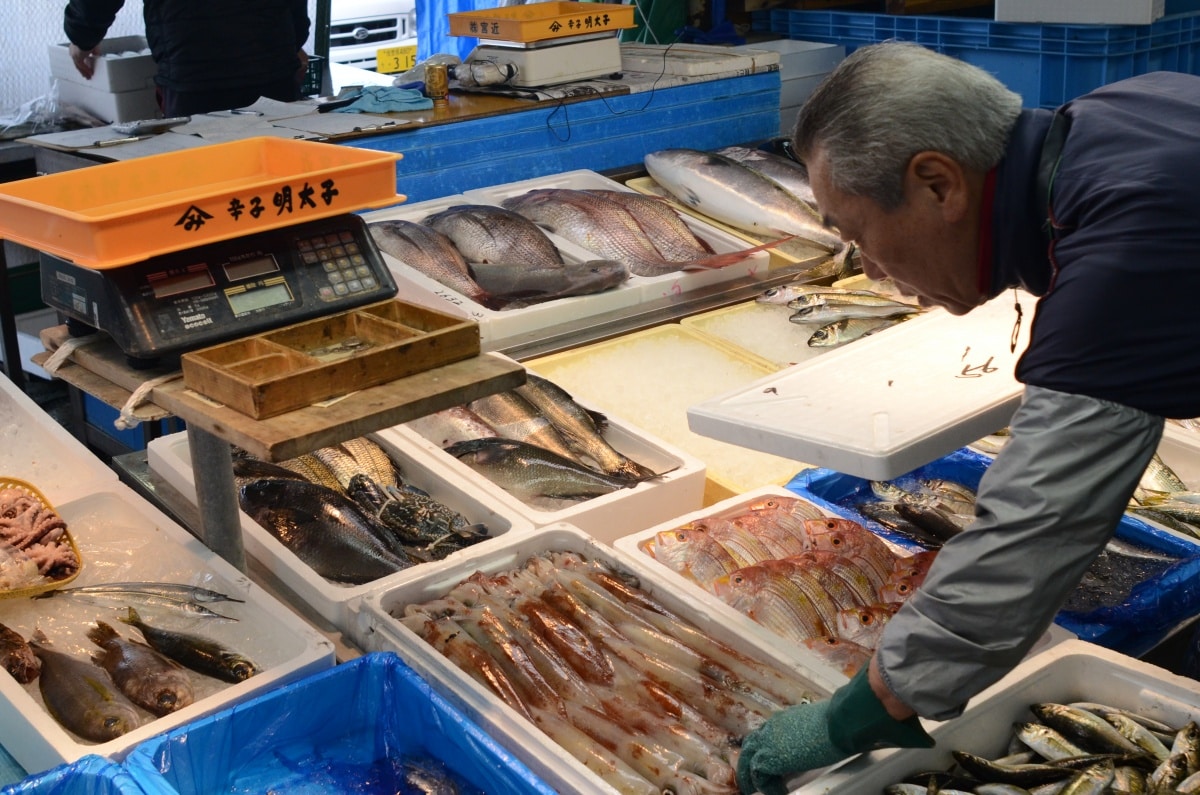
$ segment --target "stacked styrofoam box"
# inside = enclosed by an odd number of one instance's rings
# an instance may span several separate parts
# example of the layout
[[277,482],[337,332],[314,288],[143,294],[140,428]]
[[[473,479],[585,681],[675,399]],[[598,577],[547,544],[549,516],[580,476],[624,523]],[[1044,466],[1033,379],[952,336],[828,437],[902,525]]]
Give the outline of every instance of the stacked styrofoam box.
[[1096,702],[1127,710],[1179,727],[1200,717],[1200,682],[1082,641],[1068,640],[1024,661],[998,682],[971,700],[962,716],[934,725],[930,732],[937,744],[931,749],[884,751],[862,755],[799,788],[793,795],[856,795],[876,793],[914,773],[933,770],[947,770],[954,762],[950,751],[959,750],[992,759],[1005,755],[1015,722],[1032,720],[1029,705],[1039,703]]
[[738,50],[771,50],[779,53],[781,78],[780,111],[780,135],[790,137],[799,108],[811,93],[845,56],[845,46],[836,44],[785,39],[753,42],[733,49]]
[[193,676],[196,702],[174,713],[154,719],[115,740],[92,744],[67,731],[46,710],[37,680],[24,686],[7,676],[0,677],[0,744],[31,774],[92,753],[118,759],[147,738],[230,705],[272,687],[334,665],[334,646],[295,614],[123,484],[115,482],[105,488],[55,505],[78,545],[83,564],[72,588],[114,582],[144,581],[186,583],[220,591],[242,602],[210,602],[206,606],[227,619],[183,616],[133,600],[99,602],[61,595],[47,599],[0,599],[0,622],[28,639],[36,629],[47,635],[49,647],[85,659],[98,649],[85,635],[94,622],[102,619],[127,638],[138,639],[138,632],[118,621],[133,605],[150,625],[205,636],[253,660],[261,672],[235,685],[200,675]]
[[[298,599],[339,630],[349,631],[361,598],[373,589],[417,576],[424,563],[415,565],[369,583],[354,585],[334,582],[322,577],[268,531],[243,512],[239,512],[245,551],[281,581]],[[532,526],[520,517],[498,506],[473,483],[454,474],[429,465],[422,454],[408,445],[398,444],[387,434],[378,434],[373,438],[381,444],[397,466],[406,482],[423,490],[431,497],[466,517],[469,522],[486,526],[491,536],[531,530]],[[186,431],[152,440],[147,449],[149,467],[192,501],[196,499],[195,478]],[[493,538],[478,543],[485,546],[496,542]],[[452,558],[462,555],[461,550],[448,556]]]
[[[616,538],[698,508],[703,504],[706,478],[705,464],[697,458],[629,423],[616,414],[604,411],[609,422],[603,436],[611,446],[633,460],[663,475],[627,488],[619,488],[607,494],[580,501],[555,500],[536,505],[525,503],[443,450],[438,440],[427,439],[406,423],[378,432],[377,437],[382,444],[410,455],[433,475],[469,485],[470,493],[513,521],[539,528],[558,523],[570,523],[604,543],[612,543]],[[598,408],[581,395],[573,398],[581,405],[591,410]]]
[[0,475],[26,481],[35,487],[55,506],[118,482],[117,473],[105,464],[6,377],[0,376]]
[[[531,338],[539,339],[547,329],[589,317],[634,306],[643,300],[636,276],[618,287],[591,295],[573,296],[511,309],[490,309],[381,251],[398,285],[398,294],[402,299],[439,311],[451,313],[476,322],[479,326],[481,343],[484,351],[495,351]],[[402,220],[419,223],[428,216],[458,205],[496,203],[462,195],[456,195],[409,205],[405,205],[367,213],[362,217],[368,224],[389,220]],[[576,263],[597,259],[594,254],[556,235],[546,234],[568,263]]]
[[396,619],[406,606],[440,598],[457,584],[479,570],[489,575],[522,567],[531,556],[551,552],[574,552],[636,577],[641,589],[673,614],[694,625],[714,639],[730,645],[742,653],[798,675],[812,686],[814,698],[823,698],[842,682],[827,669],[808,658],[801,659],[794,649],[725,604],[704,594],[685,594],[630,555],[601,544],[568,524],[546,526],[537,533],[514,537],[473,556],[432,568],[421,578],[374,593],[365,599],[359,617],[362,624],[359,641],[366,650],[396,651],[417,672],[558,792],[613,794],[615,790],[506,704]]
[[76,104],[106,122],[115,122],[154,118],[162,115],[157,105],[154,78],[157,68],[143,36],[128,36],[106,39],[98,45],[99,55],[94,58],[94,72],[92,78],[84,78],[76,69],[69,52],[69,42],[47,45],[52,76],[57,79],[59,99],[63,102]]
[[1140,25],[1152,23],[1165,14],[1165,0],[996,0],[994,18],[998,21],[1080,24]]
[[[749,255],[742,261],[719,268],[691,271],[675,271],[655,277],[631,276],[629,285],[639,290],[639,303],[676,296],[701,288],[738,279],[762,279],[768,275],[769,257],[764,250]],[[625,185],[594,172],[584,169],[466,191],[465,195],[474,200],[499,205],[506,199],[524,194],[536,189],[605,190],[635,192]],[[691,215],[681,214],[682,219],[696,236],[707,243],[718,254],[740,251],[753,247],[742,238],[710,225]],[[593,258],[602,258],[601,254],[595,254]]]

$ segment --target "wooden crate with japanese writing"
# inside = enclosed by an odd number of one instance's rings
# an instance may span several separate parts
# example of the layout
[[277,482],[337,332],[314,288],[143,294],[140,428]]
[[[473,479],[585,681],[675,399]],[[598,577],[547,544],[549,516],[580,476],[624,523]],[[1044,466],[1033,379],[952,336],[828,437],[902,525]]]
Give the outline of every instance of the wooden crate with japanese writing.
[[480,335],[477,323],[397,300],[391,300],[262,333],[184,354],[180,359],[185,382],[190,389],[258,420],[476,356],[480,354]]

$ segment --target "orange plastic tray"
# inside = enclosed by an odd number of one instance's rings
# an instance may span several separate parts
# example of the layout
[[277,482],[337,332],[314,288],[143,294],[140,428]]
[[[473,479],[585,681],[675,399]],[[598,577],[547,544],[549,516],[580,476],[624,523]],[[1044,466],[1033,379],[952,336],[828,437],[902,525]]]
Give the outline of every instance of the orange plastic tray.
[[634,7],[630,5],[567,1],[563,0],[448,14],[451,35],[525,43],[597,33],[635,27]]
[[160,254],[310,220],[399,203],[406,197],[396,194],[396,154],[325,143],[268,137],[256,137],[29,178],[0,185],[0,236],[89,268],[104,269],[129,264]]

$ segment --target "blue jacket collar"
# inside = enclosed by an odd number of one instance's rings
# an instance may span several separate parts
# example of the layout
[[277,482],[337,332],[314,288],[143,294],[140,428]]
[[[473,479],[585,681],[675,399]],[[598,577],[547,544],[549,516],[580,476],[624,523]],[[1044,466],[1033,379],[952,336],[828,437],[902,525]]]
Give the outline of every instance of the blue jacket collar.
[[1049,127],[1053,112],[1045,109],[1022,110],[1011,133],[1006,153],[997,168],[996,187],[992,214],[993,230],[993,247],[991,297],[1011,287],[1020,287],[1035,295],[1043,295],[1049,287],[1051,275],[1047,243],[1042,231],[1042,225],[1046,219],[1046,208],[1037,206],[1035,180],[1043,140]]

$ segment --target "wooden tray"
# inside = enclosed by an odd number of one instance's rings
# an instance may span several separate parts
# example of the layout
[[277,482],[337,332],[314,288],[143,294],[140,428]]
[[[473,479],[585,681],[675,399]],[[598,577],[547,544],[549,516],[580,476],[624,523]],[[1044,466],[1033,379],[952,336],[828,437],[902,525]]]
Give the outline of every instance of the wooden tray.
[[[58,588],[69,583],[77,577],[83,566],[83,559],[73,536],[67,528],[64,532],[64,541],[70,548],[74,554],[78,564],[73,572],[57,579],[48,579],[38,584],[15,589],[0,589],[0,599],[28,597]],[[0,491],[11,489],[20,491],[37,500],[44,508],[57,514],[57,510],[36,487],[26,481],[7,477],[0,477]]]
[[183,354],[180,363],[187,388],[256,419],[270,417],[478,355],[480,351],[479,324],[394,299]]

